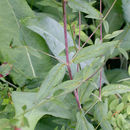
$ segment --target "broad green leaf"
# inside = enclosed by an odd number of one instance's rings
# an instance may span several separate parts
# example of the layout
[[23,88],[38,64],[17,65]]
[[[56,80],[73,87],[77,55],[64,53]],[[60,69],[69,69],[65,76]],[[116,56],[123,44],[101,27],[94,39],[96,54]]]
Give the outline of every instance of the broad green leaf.
[[46,99],[41,102],[36,101],[37,93],[25,92],[13,92],[12,96],[13,102],[15,106],[16,112],[16,116],[18,119],[22,119],[21,118],[20,114],[24,114],[22,108],[23,105],[25,105],[27,106],[27,110],[24,112],[26,112],[24,116],[27,118],[30,127],[23,127],[20,129],[25,130],[34,130],[35,127],[39,119],[45,115],[54,115],[52,116],[68,119],[72,119],[74,115],[74,113],[77,107],[77,105],[73,96],[71,95],[63,96],[59,98],[54,98],[50,100]]
[[130,92],[130,87],[125,85],[119,84],[112,84],[105,86],[102,90],[102,96],[107,96],[116,94],[121,93],[119,94],[123,93]]
[[104,39],[111,39],[117,36],[123,32],[123,30],[117,30],[119,31],[115,31],[111,34],[108,34],[104,36]]
[[99,69],[100,69],[104,62],[104,57],[102,58],[98,58],[94,59],[90,65],[86,65],[86,66],[83,71],[83,80],[85,80],[91,76],[93,74]]
[[128,78],[129,78],[129,76],[127,70],[121,69],[110,69],[112,70],[107,70],[106,72],[106,76],[110,84],[111,83],[116,83],[121,80]]
[[56,87],[53,93],[53,96],[56,97],[67,94],[68,93],[72,92],[78,87],[82,84],[80,80],[73,79],[75,80],[69,80],[62,83],[57,86]]
[[45,13],[49,16],[57,20],[57,21],[62,20],[62,9],[61,2],[57,2],[56,0],[27,0],[28,2],[31,6],[32,7],[34,7],[40,10],[40,11]]
[[62,9],[62,4],[61,3],[56,1],[57,0],[43,0],[45,1],[41,1],[37,2],[37,4],[45,6],[50,6],[56,8],[60,8],[61,11]]
[[[30,17],[34,17],[33,10],[32,12],[30,8],[25,0],[18,0],[20,1],[14,0],[7,0],[3,1],[0,1],[0,20],[1,18],[0,31],[0,57],[2,62],[8,62],[8,63],[13,65],[13,70],[12,70],[10,75],[15,83],[21,86],[25,85],[28,81],[40,76],[43,77],[45,76],[47,71],[51,68],[51,63],[50,58],[42,54],[40,59],[33,56],[29,53],[29,50],[27,46],[30,46],[36,49],[45,50],[48,52],[48,49],[43,39],[39,36],[33,32],[28,29],[27,29],[21,25],[20,21],[27,18],[30,19]],[[22,32],[22,37],[21,35]]]
[[[66,57],[64,56],[60,56],[60,54],[64,49],[65,51],[65,45],[64,34],[64,30],[62,26],[55,20],[50,17],[49,17],[45,14],[43,14],[40,16],[35,17],[37,18],[25,20],[26,26],[31,30],[35,32],[45,39],[46,42],[49,48],[54,55],[60,59],[62,59],[65,63],[66,61]],[[73,45],[73,41],[70,35],[68,34],[70,33],[67,33],[68,41],[68,47],[72,47]],[[76,65],[72,64],[71,63],[72,76],[76,71]],[[71,60],[73,55],[74,55],[74,52],[70,52],[69,55],[70,60]]]
[[68,3],[71,9],[72,7],[73,11],[78,12],[78,11],[83,12],[89,15],[86,17],[90,18],[99,19],[101,18],[100,12],[97,10],[89,3],[84,0],[69,0]]
[[130,23],[130,14],[129,16],[130,8],[130,1],[128,0],[122,0],[123,5],[122,5],[124,13],[124,14],[126,21]]
[[119,44],[118,41],[111,41],[113,42],[108,42],[101,44],[92,45],[84,48],[79,51],[79,52],[73,60],[74,63],[79,63],[89,59],[98,57],[102,56],[106,56],[106,57],[110,56],[113,52],[114,48],[117,48],[115,47]]
[[108,120],[107,119],[108,107],[108,103],[106,99],[105,102],[101,102],[103,101],[97,103],[94,108],[95,109],[94,114],[95,119],[99,120],[98,121],[98,122],[102,128],[104,130],[112,130],[112,128]]
[[[70,52],[75,52],[75,50],[74,46],[72,46],[68,48],[70,54]],[[65,55],[65,50],[64,50],[58,55],[61,56],[65,56],[66,54]]]
[[82,109],[81,111],[77,113],[77,119],[76,130],[94,130],[94,128],[92,124],[88,122]]
[[61,128],[62,125],[67,125],[67,122],[68,120],[56,117],[49,116],[45,116],[47,117],[44,117],[41,119],[40,120],[35,128],[35,130],[43,130],[43,128],[46,130],[59,130],[55,128],[58,128],[56,127]]
[[[55,56],[60,58],[62,57],[59,57],[60,52],[61,52],[65,49],[64,32],[63,27],[57,22],[53,19],[49,17],[45,14],[44,13],[41,17],[33,18],[35,19],[30,19],[25,22],[26,23],[28,28],[33,31],[37,33],[44,38],[47,43],[48,46],[52,52]],[[68,35],[68,39],[69,47],[72,46],[73,46],[73,41],[69,34]],[[65,58],[61,58],[64,59],[65,61]]]
[[93,93],[91,92],[97,88],[97,84],[93,81],[87,82],[89,81],[86,82],[79,87],[81,88],[78,88],[78,90],[80,102],[82,104],[86,102],[91,94]]
[[118,49],[122,55],[127,59],[125,60],[128,60],[128,56],[127,52],[123,49],[122,48],[118,48]]
[[52,68],[49,73],[46,77],[41,86],[39,91],[37,95],[38,96],[38,100],[41,99],[45,98],[47,96],[51,96],[48,94],[50,94],[53,88],[61,82],[65,74],[65,65],[61,64],[58,64]]
[[[122,7],[122,3],[121,0],[117,0],[114,6],[109,14],[106,19],[108,21],[109,25],[109,33],[111,33],[115,31],[120,29],[122,26],[124,22],[123,15]],[[104,10],[103,11],[104,16],[105,15],[111,7],[114,1],[112,0],[104,0],[103,3],[105,6]]]

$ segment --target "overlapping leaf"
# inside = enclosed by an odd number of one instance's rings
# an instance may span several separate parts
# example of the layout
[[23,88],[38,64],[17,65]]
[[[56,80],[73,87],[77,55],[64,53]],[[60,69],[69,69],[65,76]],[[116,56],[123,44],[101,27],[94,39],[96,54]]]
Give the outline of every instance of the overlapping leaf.
[[113,42],[108,42],[101,44],[92,45],[84,48],[79,51],[73,60],[74,63],[79,63],[89,59],[98,57],[103,56],[105,56],[107,58],[113,53],[114,49],[118,46],[119,42],[117,41],[111,41]]
[[69,0],[68,3],[71,8],[75,11],[78,12],[78,11],[83,12],[87,14],[89,15],[86,17],[90,18],[99,19],[101,18],[101,15],[99,11],[95,9],[92,5],[84,0]]
[[76,130],[94,130],[94,129],[93,125],[89,123],[85,117],[85,115],[83,111],[81,111],[77,113],[77,119]]
[[107,96],[116,94],[127,93],[125,92],[130,92],[130,87],[125,85],[119,84],[112,84],[105,86],[102,90],[102,96]]
[[65,65],[61,64],[57,64],[57,65],[53,67],[42,84],[38,93],[38,97],[39,101],[42,97],[42,99],[46,97],[47,95],[48,97],[50,92],[51,93],[55,86],[61,82],[65,74]]
[[94,110],[95,108],[94,115],[96,119],[97,119],[103,130],[112,130],[112,128],[108,120],[107,119],[108,108],[108,104],[107,100],[104,102],[98,102],[95,107]]
[[0,3],[0,20],[1,18],[0,31],[0,55],[1,61],[5,62],[5,61],[13,65],[13,69],[11,73],[11,76],[14,82],[19,85],[24,85],[28,82],[27,81],[40,76],[44,77],[46,73],[45,72],[49,70],[51,66],[49,67],[51,64],[50,58],[44,55],[39,54],[40,56],[40,60],[36,57],[31,55],[27,46],[30,46],[36,49],[44,50],[48,51],[48,49],[44,41],[41,37],[29,30],[22,26],[21,27],[20,21],[21,19],[34,17],[34,15],[30,8],[27,4],[25,0],[18,0],[20,1],[14,0],[4,0],[6,1],[1,0]]
[[126,0],[122,0],[123,5],[122,5],[125,17],[126,20],[129,24],[130,22],[130,14],[129,16],[130,8],[130,1]]

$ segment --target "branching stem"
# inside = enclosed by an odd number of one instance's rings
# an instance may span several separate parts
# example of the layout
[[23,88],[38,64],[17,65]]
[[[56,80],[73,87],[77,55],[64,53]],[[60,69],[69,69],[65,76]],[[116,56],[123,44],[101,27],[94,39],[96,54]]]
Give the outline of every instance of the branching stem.
[[[68,45],[67,32],[67,26],[66,13],[66,5],[67,1],[65,0],[63,0],[63,14],[64,20],[63,18],[64,24],[64,30],[65,44],[66,58],[67,67],[69,74],[70,79],[72,80],[73,79],[72,76],[70,65],[69,60],[69,56]],[[81,106],[79,101],[79,97],[77,92],[75,89],[74,94],[76,99],[77,105],[78,103],[78,108],[81,109]]]
[[80,50],[77,51],[73,57],[72,61],[73,61],[82,48],[87,44],[85,43],[89,43],[88,42],[96,32],[99,28],[103,22],[107,17],[114,6],[117,0],[114,0],[113,4],[112,5],[104,17],[101,21],[100,23],[89,37],[85,42],[80,49]]
[[[99,93],[99,98],[101,101],[101,93],[102,79],[102,68],[100,71],[100,80]],[[100,40],[102,43],[102,19],[101,17],[100,28]],[[100,12],[102,18],[102,0],[100,0]]]

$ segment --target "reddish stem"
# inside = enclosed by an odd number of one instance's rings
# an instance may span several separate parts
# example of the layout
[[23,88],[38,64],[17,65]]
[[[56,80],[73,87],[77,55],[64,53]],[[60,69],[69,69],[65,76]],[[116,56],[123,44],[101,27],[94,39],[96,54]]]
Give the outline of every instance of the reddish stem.
[[[69,71],[69,76],[71,80],[73,79],[72,76],[71,70],[69,62],[69,55],[68,46],[67,33],[67,24],[66,20],[67,22],[66,17],[66,5],[67,1],[65,0],[63,0],[63,10],[64,24],[64,30],[65,44],[66,58],[68,73]],[[77,92],[75,89],[74,94],[76,99],[77,105],[78,103],[78,108],[81,109],[81,106],[79,101],[79,97]]]
[[[81,26],[81,13],[79,11],[79,39],[78,46],[78,50],[80,50],[80,38]],[[79,72],[79,64],[77,64],[77,72]]]
[[[79,11],[79,37],[78,48],[80,51],[80,38],[81,26],[81,13]],[[77,72],[79,72],[79,66],[81,65],[77,64]],[[78,93],[78,88],[76,89],[77,91],[77,95]]]
[[79,43],[78,41],[79,51],[80,49],[80,39],[81,27],[81,13],[79,11]]
[[[92,33],[89,37],[84,43],[82,46],[82,48],[85,46],[88,41],[89,41],[99,28],[100,26],[107,17],[114,6],[117,0],[114,0],[113,4],[112,5],[104,17],[101,21],[101,22]],[[76,57],[80,50],[78,50],[75,54],[72,60]]]
[[1,74],[0,74],[0,78],[5,77]]
[[15,127],[14,130],[22,130],[22,129]]
[[[99,94],[99,99],[101,99],[101,92],[102,80],[102,68],[100,71],[100,81]],[[101,22],[100,27],[100,39],[102,43],[102,18],[101,20],[100,24]],[[100,0],[100,11],[102,17],[102,0]]]

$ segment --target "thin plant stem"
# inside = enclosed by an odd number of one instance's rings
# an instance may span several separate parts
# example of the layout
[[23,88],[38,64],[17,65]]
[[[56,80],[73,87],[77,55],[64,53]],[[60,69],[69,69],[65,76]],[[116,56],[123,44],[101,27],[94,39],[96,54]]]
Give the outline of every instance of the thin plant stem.
[[[99,86],[100,84],[99,89],[99,98],[101,101],[101,92],[102,80],[102,68],[100,71],[100,81]],[[100,30],[100,40],[102,43],[102,21],[101,19]],[[102,0],[100,0],[100,12],[102,18]]]
[[16,86],[8,81],[4,79],[0,78],[0,80],[4,82],[5,83],[6,83],[16,89],[17,89],[17,86]]
[[[26,113],[31,111],[46,103],[55,99],[56,98],[60,97],[61,96],[65,94],[62,94],[54,97],[49,97],[37,104],[31,108],[25,111],[25,112],[18,115],[16,116],[19,117],[23,115],[23,114],[27,114]],[[84,83],[89,80],[97,74],[104,65],[106,62],[104,64],[91,75],[86,79],[81,81],[79,85],[76,87],[78,88]],[[98,96],[97,99],[99,99]]]
[[[64,24],[64,30],[65,44],[66,58],[67,67],[69,74],[70,79],[72,80],[73,79],[72,76],[71,70],[69,62],[69,55],[68,46],[67,33],[67,24],[66,20],[67,22],[66,17],[66,5],[67,1],[65,0],[63,0],[63,14],[64,20],[63,18]],[[81,105],[79,101],[79,97],[77,91],[75,90],[74,89],[74,93],[79,110],[80,108],[81,110]]]
[[42,50],[36,49],[29,46],[23,45],[24,46],[19,46],[16,48],[25,48],[25,47],[29,49],[30,51],[32,49],[33,50],[37,52],[37,51],[41,53],[54,59],[60,62],[61,63],[65,64],[66,66],[66,62],[59,58],[46,52]]
[[101,93],[102,81],[102,68],[100,71],[100,81],[98,82],[100,82],[99,86],[100,84],[99,89],[99,98],[101,102]]
[[[78,50],[80,50],[80,42],[81,30],[81,12],[79,12],[79,37],[78,46]],[[77,72],[79,72],[79,66],[81,65],[77,64]]]
[[91,105],[89,109],[85,112],[85,115],[97,104],[99,100],[98,100],[93,104]]
[[74,59],[80,51],[86,44],[87,42],[88,44],[88,42],[96,32],[99,28],[103,22],[107,17],[114,6],[117,0],[115,0],[110,8],[104,17],[101,21],[100,23],[89,37],[84,43],[80,49],[80,50],[77,51],[73,57],[72,62]]
[[79,40],[78,45],[80,51],[80,39],[81,27],[81,13],[79,11]]
[[64,64],[66,64],[66,62],[59,58],[48,53],[44,51],[32,48],[30,48],[28,45],[27,47],[29,48],[35,50],[33,51],[37,51],[47,56],[51,57],[56,60]]
[[[79,11],[79,37],[78,46],[78,50],[80,50],[80,39],[81,27],[81,13]],[[79,68],[80,64],[77,64],[77,72],[79,72]],[[77,91],[78,94],[78,89],[76,89]]]

